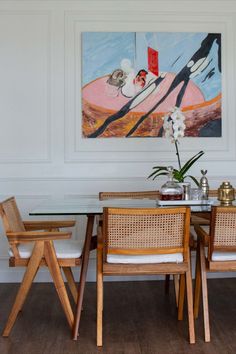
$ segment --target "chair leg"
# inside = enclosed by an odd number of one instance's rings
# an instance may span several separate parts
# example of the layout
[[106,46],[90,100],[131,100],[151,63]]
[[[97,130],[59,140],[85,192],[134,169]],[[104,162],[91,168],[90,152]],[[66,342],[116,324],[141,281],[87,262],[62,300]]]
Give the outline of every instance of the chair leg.
[[180,290],[179,283],[179,276],[178,274],[174,274],[173,276],[174,284],[175,295],[176,301],[176,306],[178,309],[179,301],[179,288]]
[[207,283],[206,272],[206,263],[204,250],[204,246],[201,242],[200,244],[200,266],[201,270],[202,288],[202,294],[203,310],[204,326],[205,342],[210,342],[210,333],[209,316],[208,297]]
[[189,330],[189,334],[190,344],[194,344],[195,342],[195,331],[194,326],[193,307],[193,302],[192,283],[192,277],[191,273],[190,258],[188,253],[189,264],[188,269],[186,273],[186,279],[187,297],[188,314]]
[[165,294],[168,294],[169,292],[169,286],[170,278],[170,274],[166,274],[165,279]]
[[102,250],[98,249],[97,254],[97,346],[102,346],[102,340],[103,322],[103,282],[102,263]]
[[178,310],[178,320],[183,320],[183,311],[184,307],[185,291],[185,274],[181,274],[180,277],[179,284],[180,282],[179,289],[179,293]]
[[196,257],[196,263],[195,274],[195,278],[194,297],[194,318],[197,319],[199,314],[200,299],[201,289],[201,280],[200,261],[200,251],[199,244],[198,242]]
[[35,244],[32,254],[27,267],[21,284],[19,289],[13,306],[6,325],[3,332],[3,337],[8,337],[13,326],[16,320],[18,314],[21,310],[31,286],[39,267],[40,262],[43,256],[44,250],[44,242],[42,241],[37,241]]
[[57,292],[64,311],[68,322],[70,327],[72,328],[74,321],[74,317],[69,300],[67,292],[65,286],[57,259],[54,247],[52,242],[50,241],[46,241],[45,244],[45,250],[44,255],[55,286]]
[[74,277],[72,271],[73,270],[69,267],[62,267],[64,273],[70,290],[75,303],[77,303],[78,297],[78,290],[75,283]]

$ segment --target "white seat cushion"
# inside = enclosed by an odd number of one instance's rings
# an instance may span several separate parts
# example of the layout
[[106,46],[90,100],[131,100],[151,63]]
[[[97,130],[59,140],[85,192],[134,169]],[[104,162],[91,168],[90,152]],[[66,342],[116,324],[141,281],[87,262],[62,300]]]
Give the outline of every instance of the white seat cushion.
[[236,252],[224,252],[214,251],[212,254],[212,261],[236,261]]
[[160,263],[179,263],[183,262],[183,257],[182,253],[177,253],[173,254],[162,254],[154,255],[126,255],[108,254],[107,257],[107,262],[109,263],[113,263],[130,264],[128,263],[135,264],[139,264]]
[[[55,242],[54,240],[54,245],[56,252],[57,257],[60,258],[78,258],[81,256],[82,252],[82,247],[80,243],[80,242],[72,240],[56,240]],[[29,242],[31,243],[19,244],[18,246],[18,250],[21,258],[30,258],[34,246],[34,242]],[[12,258],[14,256],[12,251],[10,248],[9,253]]]

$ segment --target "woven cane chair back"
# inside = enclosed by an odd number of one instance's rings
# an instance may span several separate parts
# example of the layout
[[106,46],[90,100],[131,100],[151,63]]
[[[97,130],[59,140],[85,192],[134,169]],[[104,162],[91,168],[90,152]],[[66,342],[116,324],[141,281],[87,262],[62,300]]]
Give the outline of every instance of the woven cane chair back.
[[187,249],[189,241],[189,224],[190,212],[188,208],[172,208],[158,209],[154,208],[142,209],[104,208],[104,229],[106,254],[142,254],[185,253]]
[[236,207],[232,206],[220,207],[213,206],[212,209],[212,215],[210,229],[210,241],[209,254],[210,260],[212,254],[214,250],[217,251],[227,252],[228,251],[236,251]]
[[158,199],[160,195],[160,192],[158,191],[139,191],[135,192],[100,192],[99,195],[99,200],[118,199],[141,199],[145,198],[150,199]]
[[25,231],[25,228],[18,208],[14,197],[11,197],[0,204],[0,212],[2,217],[4,228],[6,233],[9,232],[16,232]]

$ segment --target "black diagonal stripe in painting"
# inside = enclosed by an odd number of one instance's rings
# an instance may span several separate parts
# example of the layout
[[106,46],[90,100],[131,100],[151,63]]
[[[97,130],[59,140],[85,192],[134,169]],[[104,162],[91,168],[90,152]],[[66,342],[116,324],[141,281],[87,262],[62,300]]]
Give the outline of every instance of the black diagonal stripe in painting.
[[167,92],[148,112],[142,116],[134,126],[128,133],[125,137],[130,137],[137,129],[144,120],[160,105],[179,84],[184,83],[177,97],[176,102],[176,106],[179,107],[181,103],[189,81],[196,71],[197,73],[202,65],[203,68],[201,72],[207,68],[207,62],[205,63],[206,65],[204,67],[204,63],[209,54],[213,44],[215,40],[218,45],[218,61],[219,69],[221,69],[221,60],[220,49],[221,47],[220,34],[209,33],[204,39],[201,43],[200,47],[188,62],[176,76],[172,82]]
[[128,113],[130,112],[130,110],[134,108],[143,102],[158,86],[162,81],[165,78],[160,76],[157,79],[152,82],[134,97],[130,100],[118,111],[112,115],[108,117],[98,129],[86,137],[91,138],[95,138],[102,134],[107,128],[111,123],[123,117]]

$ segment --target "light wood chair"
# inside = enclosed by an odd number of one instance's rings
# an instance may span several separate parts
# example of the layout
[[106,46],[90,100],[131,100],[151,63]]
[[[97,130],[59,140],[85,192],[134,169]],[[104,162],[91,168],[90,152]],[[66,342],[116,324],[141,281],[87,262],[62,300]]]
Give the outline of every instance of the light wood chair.
[[204,333],[206,342],[210,342],[210,333],[209,314],[208,301],[207,278],[207,272],[219,272],[236,271],[236,207],[232,206],[222,207],[224,206],[213,206],[211,214],[210,229],[209,234],[199,225],[195,225],[195,230],[198,237],[198,242],[196,264],[195,291],[194,298],[194,317],[197,318],[199,311],[200,295],[202,287],[203,314],[204,324]]
[[[99,200],[120,199],[147,199],[156,200],[160,198],[160,194],[159,190],[155,190],[157,191],[142,191],[114,192],[109,192],[105,191],[99,193]],[[179,298],[179,280],[178,275],[173,275],[173,281],[175,293],[176,301],[176,305],[178,308]],[[165,293],[167,294],[169,293],[170,283],[170,274],[165,275]],[[102,216],[100,216],[96,222],[101,224],[102,220]],[[181,316],[180,313],[179,316]]]
[[10,246],[9,252],[10,256],[9,263],[9,267],[26,267],[25,273],[7,322],[3,332],[4,337],[9,336],[18,314],[22,307],[38,270],[42,266],[47,266],[51,274],[57,292],[68,322],[71,329],[74,322],[74,317],[61,272],[62,267],[74,300],[76,303],[78,294],[71,268],[81,264],[82,248],[79,242],[70,240],[71,232],[66,231],[64,232],[59,231],[59,228],[71,227],[75,225],[75,221],[66,220],[64,221],[23,221],[14,196],[0,203],[0,212],[3,222],[4,229]]
[[186,279],[188,309],[189,331],[190,343],[195,343],[195,336],[193,314],[192,284],[189,249],[190,208],[185,207],[177,208],[147,208],[143,209],[111,208],[104,208],[104,217],[103,222],[98,231],[97,270],[97,346],[102,346],[103,308],[103,276],[128,275],[169,274],[179,274]]

